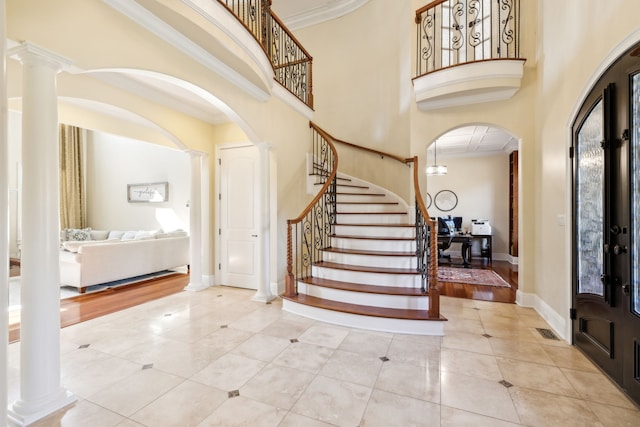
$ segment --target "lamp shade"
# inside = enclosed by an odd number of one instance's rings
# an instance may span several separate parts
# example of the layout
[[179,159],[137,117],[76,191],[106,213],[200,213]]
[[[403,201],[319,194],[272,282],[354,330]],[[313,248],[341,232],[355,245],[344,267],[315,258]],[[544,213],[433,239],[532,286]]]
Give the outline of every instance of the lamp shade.
[[435,164],[427,167],[426,172],[429,175],[446,175],[447,173],[447,166],[445,165],[439,165]]

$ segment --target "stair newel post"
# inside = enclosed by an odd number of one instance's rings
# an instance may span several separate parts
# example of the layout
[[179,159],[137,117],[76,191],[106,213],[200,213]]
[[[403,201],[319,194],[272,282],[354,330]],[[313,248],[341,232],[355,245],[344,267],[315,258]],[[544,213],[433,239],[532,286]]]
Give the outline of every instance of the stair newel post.
[[295,285],[295,277],[293,273],[293,265],[292,242],[292,225],[291,220],[287,220],[287,274],[285,280],[285,291],[287,296],[293,296],[296,294]]
[[429,244],[431,256],[429,258],[429,281],[428,279],[429,287],[429,317],[440,318],[440,292],[437,286],[438,282],[437,271],[437,234],[435,221],[428,220],[429,228]]

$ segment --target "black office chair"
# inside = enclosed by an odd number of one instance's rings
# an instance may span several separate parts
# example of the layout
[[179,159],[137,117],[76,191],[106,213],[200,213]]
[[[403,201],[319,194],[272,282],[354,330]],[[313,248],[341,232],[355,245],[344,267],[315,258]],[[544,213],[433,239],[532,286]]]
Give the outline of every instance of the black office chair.
[[453,221],[450,217],[446,218],[440,217],[438,219],[438,260],[442,259],[442,258],[446,259],[451,260],[450,254],[443,254],[442,252],[450,248],[453,238],[455,234],[455,225]]

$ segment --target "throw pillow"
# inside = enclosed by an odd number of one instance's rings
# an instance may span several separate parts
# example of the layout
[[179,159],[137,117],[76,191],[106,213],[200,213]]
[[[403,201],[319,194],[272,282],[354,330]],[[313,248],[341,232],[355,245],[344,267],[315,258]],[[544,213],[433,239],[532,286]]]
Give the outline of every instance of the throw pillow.
[[83,229],[66,229],[66,241],[84,241],[91,240],[91,228],[87,228]]
[[117,231],[113,230],[115,231],[110,231],[108,235],[108,240],[121,240],[125,232],[123,231]]
[[108,238],[109,232],[108,230],[92,230],[91,233],[92,240],[105,240]]
[[121,239],[123,241],[134,240],[137,232],[135,231],[125,231]]

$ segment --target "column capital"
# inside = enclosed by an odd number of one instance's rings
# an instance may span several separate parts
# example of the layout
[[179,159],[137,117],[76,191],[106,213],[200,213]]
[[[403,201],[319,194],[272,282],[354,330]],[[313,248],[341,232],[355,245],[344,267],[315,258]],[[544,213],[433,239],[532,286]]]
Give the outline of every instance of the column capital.
[[39,64],[54,69],[56,72],[64,70],[69,72],[72,66],[72,61],[53,52],[32,43],[24,41],[22,41],[19,45],[12,48],[7,51],[7,55],[12,58],[19,60],[22,64]]
[[254,143],[257,148],[261,151],[269,151],[273,148],[274,148],[273,144],[272,144],[268,142],[264,141],[262,142]]
[[201,151],[192,149],[188,149],[188,150],[183,151],[188,154],[192,157],[204,157],[208,156],[208,153]]

